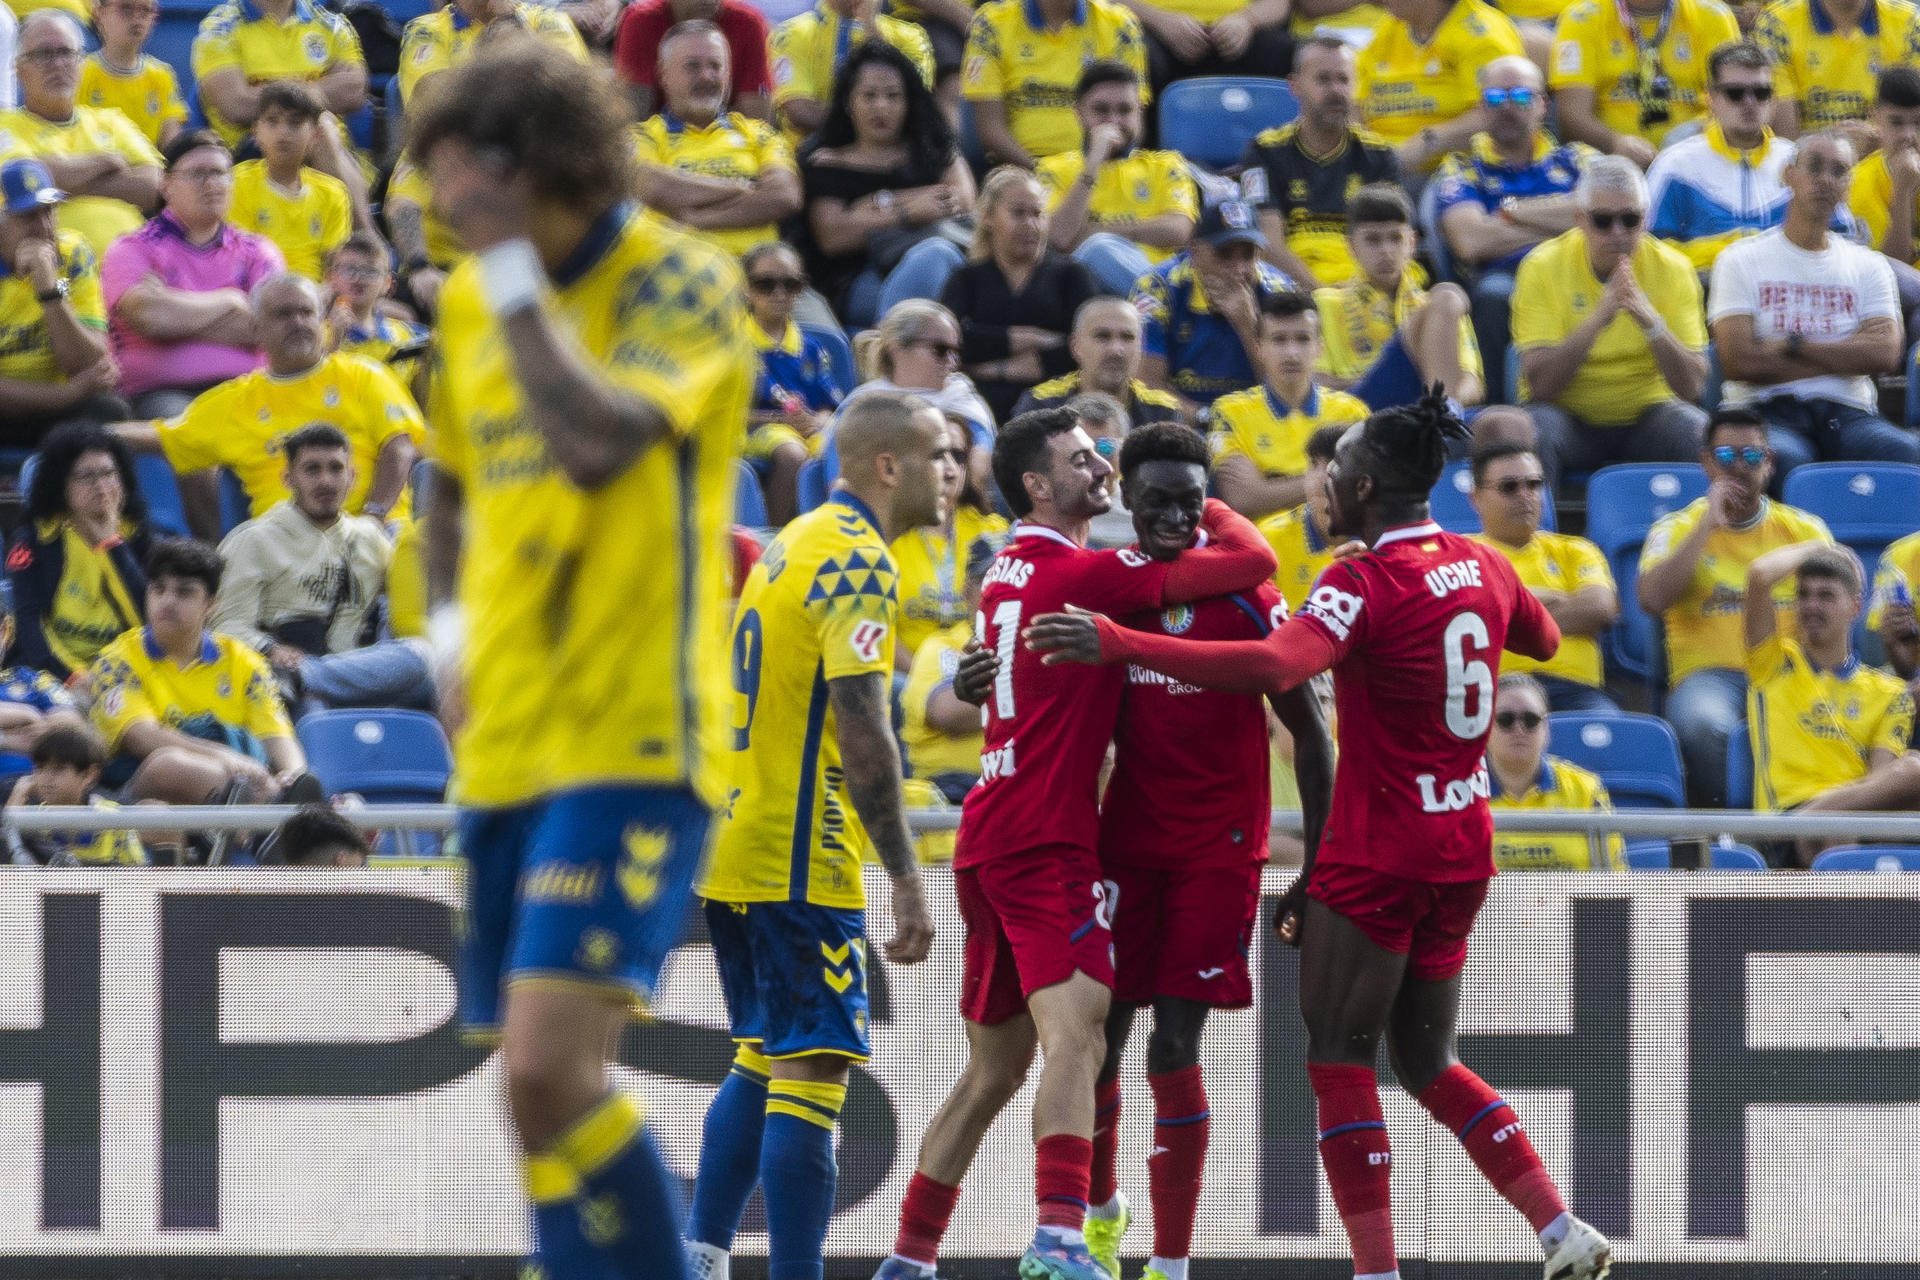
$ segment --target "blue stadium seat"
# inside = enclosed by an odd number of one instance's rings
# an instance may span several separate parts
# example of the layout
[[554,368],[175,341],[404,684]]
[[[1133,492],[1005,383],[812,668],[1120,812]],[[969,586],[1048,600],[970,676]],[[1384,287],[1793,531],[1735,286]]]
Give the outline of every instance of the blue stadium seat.
[[1711,850],[1711,869],[1717,871],[1749,871],[1764,872],[1770,869],[1766,861],[1758,851],[1749,846],[1737,844],[1715,844]]
[[[1657,839],[1642,839],[1625,842],[1625,860],[1630,871],[1672,870],[1671,847],[1669,841]],[[1768,865],[1760,854],[1749,846],[1738,844],[1714,844],[1709,851],[1710,859],[1709,866],[1712,871],[1768,871]]]
[[212,7],[201,0],[190,4],[176,3],[165,4],[145,47],[148,54],[168,64],[174,69],[183,94],[198,102],[191,66],[191,47],[201,23]]
[[1261,130],[1282,125],[1296,118],[1300,108],[1285,80],[1250,77],[1200,77],[1172,83],[1162,94],[1159,109],[1160,146],[1182,153],[1188,160],[1220,170],[1238,163],[1251,139]]
[[1907,373],[1908,377],[1905,413],[1905,425],[1912,427],[1920,423],[1920,342],[1916,342],[1909,350],[1907,365]]
[[384,94],[384,84],[381,77],[374,77],[369,89],[368,101],[359,109],[347,117],[345,122],[353,145],[361,151],[372,152],[374,144],[375,115],[372,102]]
[[857,375],[851,346],[845,334],[840,329],[818,326],[801,326],[803,332],[817,338],[826,349],[836,380],[842,388],[850,392],[860,381]]
[[1617,809],[1684,808],[1686,803],[1677,738],[1671,726],[1658,717],[1624,712],[1602,713],[1561,712],[1548,717],[1553,732],[1549,752],[1601,776]]
[[1517,346],[1509,343],[1505,358],[1504,377],[1505,398],[1508,404],[1519,405],[1523,403],[1521,394],[1522,372],[1521,352]]
[[825,456],[813,458],[801,466],[797,478],[797,508],[803,513],[822,505],[827,499],[832,479],[827,475],[827,460]]
[[251,502],[237,474],[224,467],[219,470],[219,499],[222,537],[252,517]]
[[1839,846],[1825,850],[1817,855],[1811,866],[1814,872],[1920,872],[1920,846]]
[[295,727],[311,769],[331,794],[353,791],[373,803],[439,803],[443,798],[452,767],[450,748],[438,722],[432,715],[410,710],[371,709],[320,711],[304,716]]
[[1662,871],[1671,869],[1671,850],[1668,842],[1664,840],[1645,839],[1625,842],[1624,859],[1629,871]]
[[1421,240],[1433,269],[1434,282],[1460,281],[1460,277],[1439,223],[1438,196],[1441,184],[1429,182],[1423,186],[1416,212],[1416,219]]
[[[1430,495],[1430,509],[1433,519],[1450,532],[1466,535],[1482,533],[1483,525],[1469,498],[1472,488],[1471,464],[1467,461],[1449,463]],[[1553,497],[1551,491],[1543,491],[1540,529],[1551,532],[1556,529]]]
[[403,30],[406,24],[416,18],[431,12],[437,7],[429,0],[382,0],[381,6]]
[[963,98],[960,106],[959,123],[956,141],[961,153],[977,177],[984,175],[990,167],[984,145],[979,136],[976,119],[971,104]]
[[1640,548],[1655,521],[1705,495],[1707,483],[1704,471],[1696,464],[1679,464],[1628,464],[1601,468],[1590,477],[1587,488],[1587,535],[1608,559],[1620,594],[1621,616],[1608,635],[1606,648],[1609,663],[1619,670],[1652,683],[1661,665],[1659,624],[1638,607],[1636,588]]
[[737,464],[735,523],[754,529],[767,527],[769,523],[768,511],[758,475],[747,461],[739,460]]
[[1742,721],[1728,739],[1725,803],[1728,809],[1751,809],[1754,803],[1755,783],[1754,771],[1755,765],[1749,728],[1746,722]]
[[[1895,463],[1840,463],[1809,463],[1788,474],[1783,489],[1783,501],[1822,518],[1837,541],[1853,549],[1860,556],[1869,588],[1880,558],[1889,544],[1912,532],[1920,521],[1920,466]],[[1872,652],[1862,613],[1854,628],[1854,641],[1871,662],[1879,659],[1877,636],[1872,638]]]
[[189,533],[183,503],[175,474],[163,456],[156,454],[142,454],[135,457],[135,480],[147,505],[149,522],[156,535],[185,536]]
[[30,490],[40,462],[40,456],[37,452],[28,455],[21,461],[18,473],[18,487],[23,503]]

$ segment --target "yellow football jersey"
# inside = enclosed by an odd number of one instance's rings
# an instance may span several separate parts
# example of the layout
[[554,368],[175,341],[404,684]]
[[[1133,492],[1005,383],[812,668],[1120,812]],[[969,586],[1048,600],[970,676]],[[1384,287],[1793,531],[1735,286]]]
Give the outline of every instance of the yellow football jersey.
[[322,278],[326,255],[343,243],[351,233],[351,203],[346,185],[330,175],[302,166],[299,190],[290,193],[272,181],[263,160],[251,160],[234,166],[233,199],[229,221],[243,230],[263,236],[281,249],[289,271],[317,281]]
[[[206,15],[192,44],[191,67],[196,84],[204,81],[211,73],[238,67],[251,85],[277,80],[308,82],[320,79],[340,64],[364,64],[360,43],[350,23],[342,16],[307,0],[296,0],[285,22],[275,21],[248,0],[226,0]],[[231,146],[245,136],[249,130],[222,117],[211,103],[203,103],[210,124]]]
[[727,902],[794,901],[841,909],[860,909],[866,904],[860,866],[871,845],[846,788],[828,681],[870,674],[891,677],[900,617],[895,571],[875,514],[854,495],[839,490],[822,506],[794,520],[770,545],[741,592],[733,633],[732,792],[698,891],[705,898]]
[[[1313,291],[1321,322],[1323,352],[1318,371],[1343,380],[1355,380],[1367,371],[1415,308],[1426,299],[1427,291],[1418,284],[1417,267],[1409,265],[1398,289],[1391,297],[1360,276],[1346,285],[1324,287]],[[1462,370],[1481,377],[1482,361],[1469,317],[1461,317],[1459,357]],[[1464,3],[1475,3],[1479,0],[1460,0]]]
[[90,25],[93,19],[92,6],[85,0],[6,0],[7,5],[18,18],[25,18],[29,13],[42,9],[59,9],[72,15],[84,26]]
[[1775,87],[1781,98],[1798,102],[1802,129],[1812,131],[1846,121],[1868,119],[1881,69],[1920,59],[1920,10],[1906,0],[1869,0],[1857,28],[1841,34],[1819,0],[1778,0],[1763,11],[1755,25],[1752,38],[1772,52],[1775,64]]
[[[1920,194],[1912,207],[1896,212],[1892,209],[1893,189],[1892,177],[1887,167],[1885,150],[1879,150],[1866,157],[1853,170],[1847,205],[1867,230],[1869,247],[1882,249],[1894,217],[1906,218],[1911,229],[1920,230]],[[1920,238],[1916,238],[1916,249],[1920,249]],[[1920,261],[1919,253],[1914,261]]]
[[[1596,545],[1584,538],[1538,530],[1523,548],[1508,545],[1482,533],[1474,539],[1494,548],[1513,565],[1523,587],[1571,594],[1595,586],[1615,587],[1605,556]],[[1553,658],[1544,662],[1511,653],[1501,655],[1501,673],[1544,674],[1591,686],[1603,686],[1604,678],[1600,648],[1596,636],[1563,634],[1560,648]]]
[[930,636],[916,649],[901,698],[903,721],[901,738],[913,776],[927,779],[943,773],[978,773],[985,732],[977,725],[969,735],[953,735],[934,728],[927,723],[927,703],[936,690],[951,685],[962,653],[972,634],[972,623],[965,621]]
[[[1184,157],[1175,151],[1135,151],[1100,167],[1089,198],[1087,223],[1090,234],[1114,224],[1147,220],[1168,213],[1178,213],[1195,220],[1198,215],[1198,192]],[[1036,174],[1048,195],[1050,210],[1057,210],[1084,169],[1085,157],[1078,149],[1040,159]],[[1139,246],[1149,263],[1160,263],[1176,251],[1144,245]]]
[[[42,831],[24,837],[23,842],[35,856],[69,855],[81,866],[143,866],[149,860],[139,837],[130,830],[105,830],[93,832]],[[91,796],[86,807],[103,810],[117,810],[120,805],[101,796]]]
[[[338,350],[349,354],[360,355],[386,365],[410,388],[415,371],[423,357],[430,330],[413,322],[376,312],[371,324],[365,327],[351,326],[338,334]],[[413,355],[398,355],[404,351],[414,351]]]
[[1333,561],[1333,546],[1319,532],[1311,519],[1308,506],[1303,504],[1267,517],[1258,523],[1258,527],[1275,554],[1278,562],[1274,578],[1275,585],[1286,601],[1290,614],[1297,612],[1304,604],[1321,572]]
[[189,116],[172,66],[150,55],[142,54],[133,70],[123,71],[108,63],[101,52],[90,54],[82,65],[78,103],[96,109],[118,109],[157,147],[168,125],[185,123]]
[[1886,672],[1863,665],[1855,654],[1839,669],[1823,670],[1814,667],[1797,641],[1775,634],[1746,655],[1749,730],[1754,756],[1755,808],[1770,810],[1790,809],[1834,786],[1859,779],[1868,772],[1872,751],[1883,749],[1897,756],[1908,750],[1915,704],[1903,681]]
[[[1495,831],[1493,850],[1497,868],[1502,871],[1543,870],[1568,871],[1625,871],[1624,842],[1617,833],[1598,840],[1583,834]],[[1496,810],[1557,810],[1613,812],[1610,797],[1599,776],[1550,754],[1543,759],[1539,775],[1522,796],[1503,792],[1497,776],[1489,769],[1491,788],[1489,806]],[[1512,655],[1502,655],[1503,672]]]
[[[710,177],[751,180],[770,170],[795,169],[794,157],[785,139],[768,124],[737,113],[724,114],[705,127],[693,126],[664,111],[633,127],[634,155],[637,162]],[[737,255],[760,243],[779,239],[779,226],[769,223],[761,226],[699,233]]]
[[[927,31],[914,23],[885,14],[877,15],[871,32],[861,23],[846,21],[823,2],[774,26],[768,40],[775,108],[797,98],[825,104],[832,98],[835,73],[851,47],[874,34],[906,55],[919,71],[930,89],[935,81],[935,61]],[[789,141],[798,143],[799,135],[791,135]]]
[[[36,383],[52,383],[65,381],[55,360],[43,308],[28,277],[11,271],[0,276],[0,377]],[[82,237],[76,232],[61,230],[58,239],[59,270],[69,289],[68,303],[83,326],[102,331],[106,330],[106,314],[97,259]]]
[[[1763,497],[1759,514],[1746,529],[1723,528],[1711,534],[1686,592],[1664,615],[1670,686],[1696,670],[1711,668],[1739,670],[1745,666],[1743,611],[1747,568],[1759,555],[1782,546],[1813,539],[1831,542],[1830,533],[1821,518]],[[1641,573],[1668,557],[1705,516],[1705,497],[1656,521],[1643,547],[1639,565]],[[1790,578],[1775,589],[1776,620],[1783,630],[1791,630],[1794,586]]]
[[387,578],[388,621],[393,635],[398,638],[425,636],[427,617],[423,528],[420,519],[401,521],[396,532]]
[[[281,451],[285,438],[310,423],[326,422],[339,428],[351,441],[356,477],[345,507],[358,514],[370,488],[381,449],[397,435],[409,435],[418,446],[424,439],[423,420],[413,397],[389,367],[364,357],[336,351],[304,374],[282,378],[260,369],[218,385],[199,395],[180,416],[159,424],[159,443],[172,468],[183,473],[221,465],[234,471],[245,489],[256,514],[289,496],[283,480],[285,461]],[[410,501],[404,488],[391,516],[404,517]]]
[[1269,387],[1259,386],[1219,398],[1212,404],[1210,442],[1216,466],[1231,456],[1246,457],[1264,476],[1299,475],[1309,470],[1305,446],[1312,435],[1324,426],[1363,422],[1371,413],[1365,403],[1346,393],[1310,386],[1306,397],[1297,408],[1284,403]]
[[467,627],[463,660],[470,716],[456,744],[455,790],[464,804],[517,805],[565,787],[616,783],[690,786],[711,805],[724,800],[733,487],[755,371],[738,266],[724,252],[627,203],[603,213],[553,285],[548,314],[569,331],[602,377],[663,410],[671,433],[601,488],[582,492],[555,467],[538,424],[528,414],[509,350],[470,262],[455,270],[443,292],[430,401],[430,453],[462,488],[465,534],[458,589]]
[[1357,101],[1362,104],[1364,123],[1397,147],[1425,129],[1447,124],[1480,104],[1479,70],[1496,57],[1524,54],[1521,38],[1511,19],[1482,0],[1457,0],[1428,42],[1418,42],[1405,22],[1390,17],[1358,57]]
[[[451,4],[408,21],[403,33],[398,72],[403,105],[409,103],[419,82],[431,74],[452,69],[467,59],[485,26],[475,24],[456,6]],[[570,54],[583,65],[589,61],[589,54],[575,24],[554,6],[520,2],[510,21]]]
[[1914,582],[1920,579],[1920,532],[1895,541],[1883,552],[1874,575],[1867,621],[1869,627],[1877,630],[1881,624],[1884,612],[1889,605],[1896,604],[1914,608]]
[[[120,156],[130,167],[161,167],[160,153],[132,121],[116,110],[77,106],[66,123],[53,123],[22,108],[0,112],[0,162],[22,157],[45,158],[110,153]],[[126,201],[101,196],[82,196],[69,199],[60,206],[58,218],[61,229],[80,233],[97,258],[120,236],[143,225],[144,212]]]
[[421,209],[423,230],[428,258],[433,265],[442,270],[450,270],[468,255],[466,248],[449,226],[436,215],[433,205],[431,188],[424,173],[409,160],[403,157],[394,168],[387,192],[387,217],[391,226],[393,201],[400,200],[410,202]]
[[[1593,89],[1595,114],[1602,125],[1622,135],[1644,137],[1658,147],[1676,127],[1704,117],[1708,111],[1708,57],[1719,45],[1742,39],[1733,11],[1719,0],[1672,0],[1672,13],[1657,51],[1660,69],[1672,85],[1667,121],[1641,127],[1642,100],[1635,83],[1640,57],[1636,37],[1623,27],[1617,0],[1577,0],[1557,19],[1549,87],[1556,91],[1573,85]],[[1634,16],[1640,30],[1637,39],[1651,41],[1657,36],[1663,18],[1658,14]]]
[[1140,79],[1143,104],[1150,100],[1144,38],[1139,20],[1128,10],[1107,0],[1079,0],[1074,16],[1058,28],[1049,30],[1035,0],[989,0],[979,7],[968,29],[962,73],[962,93],[968,100],[999,99],[1004,102],[1010,131],[1017,142],[1037,159],[1079,149],[1082,135],[1074,109],[1074,91],[1084,67],[1094,60],[1115,59],[1133,67]]
[[[110,558],[118,544],[99,546],[80,536],[66,517],[39,521],[35,530],[40,546],[61,539],[62,574],[50,606],[39,623],[50,654],[69,672],[84,671],[107,646],[140,623],[145,601],[133,597]],[[30,558],[37,552],[23,536],[13,554]],[[134,526],[123,522],[121,541],[134,536]]]
[[147,721],[194,737],[216,742],[264,762],[267,739],[292,737],[292,730],[267,661],[250,647],[225,634],[205,633],[198,658],[183,669],[166,656],[148,627],[125,632],[102,651],[91,667],[95,700],[90,713],[94,725],[116,750],[129,727]]
[[[1631,426],[1651,406],[1676,397],[1660,372],[1648,338],[1624,308],[1600,331],[1570,384],[1552,402],[1589,426]],[[1606,286],[1592,273],[1586,234],[1576,228],[1535,247],[1519,264],[1514,293],[1512,342],[1521,351],[1557,345],[1588,319],[1601,301]],[[1642,236],[1631,257],[1633,277],[1678,341],[1691,350],[1702,351],[1708,346],[1699,273],[1683,253],[1652,235]]]
[[955,512],[955,536],[950,540],[933,527],[911,530],[897,538],[889,549],[897,573],[900,611],[898,651],[914,656],[928,639],[941,631],[971,617],[973,611],[964,598],[966,572],[971,546],[981,537],[1005,538],[1008,522],[997,514],[983,513],[970,505],[960,505]]

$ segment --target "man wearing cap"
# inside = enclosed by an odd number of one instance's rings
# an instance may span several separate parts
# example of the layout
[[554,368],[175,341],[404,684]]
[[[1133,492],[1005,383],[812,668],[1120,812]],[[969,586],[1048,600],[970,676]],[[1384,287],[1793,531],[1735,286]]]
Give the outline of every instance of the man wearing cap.
[[1204,206],[1189,248],[1142,277],[1133,290],[1133,300],[1143,319],[1143,351],[1139,374],[1149,386],[1176,394],[1189,420],[1202,421],[1206,407],[1221,396],[1257,385],[1261,381],[1251,354],[1258,350],[1260,304],[1265,296],[1293,288],[1287,277],[1260,257],[1268,246],[1251,205],[1234,197]]
[[116,237],[135,229],[159,198],[160,156],[146,136],[120,111],[79,106],[78,95],[84,48],[81,26],[68,14],[55,8],[31,12],[21,24],[15,66],[20,80],[21,106],[0,113],[0,162],[29,156],[43,161],[55,184],[72,198],[61,217],[68,230],[79,233],[98,258]]
[[105,312],[97,260],[80,235],[59,229],[56,208],[66,198],[43,163],[32,159],[16,159],[0,165],[0,448],[34,448],[54,426],[71,421],[109,421],[128,415],[127,405],[112,394],[119,381],[119,371],[108,349]]

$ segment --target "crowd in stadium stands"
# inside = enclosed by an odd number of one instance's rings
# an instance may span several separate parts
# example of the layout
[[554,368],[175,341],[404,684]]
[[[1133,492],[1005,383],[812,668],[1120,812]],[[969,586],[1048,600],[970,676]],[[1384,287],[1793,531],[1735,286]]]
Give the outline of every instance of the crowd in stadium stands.
[[[1566,637],[1553,660],[1505,659],[1488,758],[1496,807],[1607,809],[1606,767],[1581,768],[1578,727],[1553,717],[1656,709],[1671,727],[1690,805],[1773,809],[1920,808],[1920,760],[1908,743],[1920,670],[1920,535],[1840,547],[1828,529],[1877,492],[1919,493],[1920,436],[1901,385],[1920,327],[1920,11],[1908,0],[1159,0],[820,0],[809,9],[781,0],[478,0],[344,15],[311,0],[8,0],[0,15],[0,464],[21,474],[0,675],[0,769],[14,805],[319,799],[293,724],[317,708],[433,708],[416,501],[435,394],[431,350],[441,288],[465,255],[403,145],[405,112],[486,41],[544,39],[630,89],[633,198],[736,254],[761,365],[741,467],[742,561],[824,496],[837,470],[834,429],[849,402],[885,389],[924,395],[949,419],[958,486],[948,520],[894,545],[902,609],[895,715],[921,802],[958,804],[978,771],[979,717],[950,687],[1007,514],[987,464],[998,426],[1031,409],[1070,405],[1109,454],[1135,425],[1183,420],[1210,438],[1216,494],[1260,525],[1280,561],[1276,586],[1295,609],[1332,558],[1326,476],[1342,428],[1438,383],[1475,428],[1435,510],[1508,556]],[[10,837],[15,863],[104,864],[247,856],[344,866],[367,854],[352,824],[317,807],[271,839],[235,847],[178,833]],[[1297,113],[1246,123],[1224,89],[1172,108],[1249,139],[1237,163],[1211,164],[1161,145],[1168,90],[1222,75],[1284,80]],[[1507,867],[1622,868],[1620,840],[1507,835],[1499,852]],[[1823,461],[1859,467],[1847,496],[1811,511],[1788,505],[1796,470]],[[1616,464],[1653,464],[1637,514],[1604,478]],[[163,25],[199,20],[171,63],[147,49]],[[1775,866],[1805,865],[1814,845],[1762,850]],[[1275,726],[1275,773],[1286,797],[1288,742]],[[1131,538],[1123,511],[1095,534]]]

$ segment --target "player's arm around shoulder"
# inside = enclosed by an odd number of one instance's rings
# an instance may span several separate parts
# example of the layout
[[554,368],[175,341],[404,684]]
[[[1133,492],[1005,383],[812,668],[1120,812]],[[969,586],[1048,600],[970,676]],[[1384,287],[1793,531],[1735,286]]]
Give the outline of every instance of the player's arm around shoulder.
[[899,964],[914,964],[927,956],[933,939],[933,927],[905,816],[899,753],[891,726],[890,671],[865,671],[828,679],[828,691],[836,722],[838,745],[849,796],[893,885],[894,934],[884,948],[887,959]]

